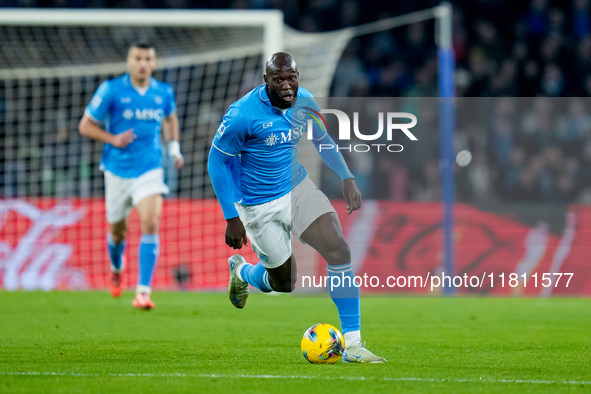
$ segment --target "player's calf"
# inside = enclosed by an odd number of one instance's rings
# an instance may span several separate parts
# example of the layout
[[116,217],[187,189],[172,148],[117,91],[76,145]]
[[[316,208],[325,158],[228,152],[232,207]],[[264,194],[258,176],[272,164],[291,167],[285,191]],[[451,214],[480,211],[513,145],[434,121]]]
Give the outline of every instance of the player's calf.
[[295,288],[296,281],[296,277],[291,278],[291,277],[287,278],[275,279],[270,276],[269,280],[272,287],[274,291],[285,293],[291,293]]
[[269,283],[273,290],[278,292],[287,293],[291,293],[295,288],[296,283],[297,279],[296,264],[293,255],[284,263],[280,266],[275,268],[267,269],[269,276]]

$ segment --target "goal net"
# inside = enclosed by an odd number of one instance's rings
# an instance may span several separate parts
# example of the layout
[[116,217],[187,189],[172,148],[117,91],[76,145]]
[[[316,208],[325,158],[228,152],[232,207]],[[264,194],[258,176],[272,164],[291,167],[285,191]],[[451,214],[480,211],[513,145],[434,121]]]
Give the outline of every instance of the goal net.
[[[154,76],[171,84],[176,93],[181,131],[180,141],[186,164],[181,170],[174,169],[164,151],[165,180],[171,191],[165,202],[161,225],[161,252],[154,287],[173,289],[219,289],[227,284],[227,257],[234,252],[223,243],[225,224],[207,174],[207,158],[212,138],[227,107],[262,81],[264,58],[279,49],[291,53],[298,62],[302,85],[318,96],[327,96],[336,64],[352,35],[351,31],[317,34],[303,34],[283,26],[281,12],[128,11],[8,10],[0,15],[0,141],[3,150],[0,164],[0,289],[69,289],[106,288],[109,275],[106,238],[108,229],[105,216],[103,175],[98,168],[103,145],[79,135],[77,126],[86,106],[101,82],[126,72],[125,58],[129,44],[141,39],[153,43],[157,51],[158,65]],[[126,257],[129,262],[125,279],[127,287],[133,287],[137,277],[137,247],[140,235],[138,215],[131,212]],[[319,177],[314,165],[308,166],[314,179]]]

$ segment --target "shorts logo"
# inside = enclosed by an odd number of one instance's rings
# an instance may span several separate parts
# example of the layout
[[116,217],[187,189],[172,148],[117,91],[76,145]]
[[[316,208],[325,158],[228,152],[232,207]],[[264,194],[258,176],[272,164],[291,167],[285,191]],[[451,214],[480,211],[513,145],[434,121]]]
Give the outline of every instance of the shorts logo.
[[128,120],[133,118],[134,117],[134,113],[133,110],[129,109],[126,109],[123,113],[123,117]]
[[268,261],[268,257],[265,255],[261,253],[259,253],[257,254],[258,258],[262,261],[261,262],[267,263]]
[[268,261],[268,256],[267,256],[259,251],[253,244],[252,247],[252,248],[255,253],[261,262],[267,263]]

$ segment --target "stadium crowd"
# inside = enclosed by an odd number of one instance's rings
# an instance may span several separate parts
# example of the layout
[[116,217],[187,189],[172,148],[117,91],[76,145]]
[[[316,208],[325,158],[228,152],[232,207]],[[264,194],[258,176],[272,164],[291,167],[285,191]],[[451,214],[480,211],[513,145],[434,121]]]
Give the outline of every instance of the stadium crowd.
[[[528,2],[505,0],[455,0],[453,4],[453,45],[456,61],[456,94],[460,97],[497,97],[487,120],[474,123],[459,121],[455,142],[456,151],[469,149],[473,157],[469,166],[456,168],[459,200],[473,202],[492,200],[511,201],[591,201],[591,121],[589,101],[583,97],[591,96],[591,0],[532,0]],[[434,22],[425,22],[353,39],[345,51],[336,71],[330,95],[340,97],[438,97],[437,70],[437,51],[434,39]],[[182,8],[283,9],[287,25],[308,32],[327,31],[361,24],[436,5],[437,1],[392,2],[388,5],[375,0],[224,0],[163,0],[0,0],[1,7],[146,8]],[[432,142],[423,161],[410,163],[377,155],[373,161],[352,159],[353,173],[370,174],[364,191],[368,197],[436,201],[441,195],[438,165],[438,144]],[[520,106],[499,97],[544,97]]]

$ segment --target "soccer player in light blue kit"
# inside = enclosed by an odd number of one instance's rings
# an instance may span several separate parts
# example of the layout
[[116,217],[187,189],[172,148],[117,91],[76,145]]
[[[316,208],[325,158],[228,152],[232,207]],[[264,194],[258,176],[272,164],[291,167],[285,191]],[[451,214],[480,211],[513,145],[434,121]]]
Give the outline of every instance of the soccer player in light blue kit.
[[107,243],[112,275],[110,289],[114,297],[120,297],[124,289],[121,274],[124,268],[123,255],[128,224],[127,217],[133,206],[137,208],[141,223],[141,237],[139,249],[139,274],[133,306],[139,309],[149,310],[155,307],[151,297],[151,287],[159,253],[159,225],[163,202],[162,195],[169,191],[163,180],[161,136],[161,130],[167,134],[170,141],[168,145],[169,154],[175,162],[176,169],[182,167],[183,159],[179,145],[179,124],[176,112],[176,102],[171,85],[151,77],[157,63],[154,47],[147,43],[136,43],[129,48],[127,60],[128,73],[120,77],[103,82],[95,93],[78,127],[81,134],[105,143],[100,165],[105,177],[107,219],[110,225]]
[[[326,197],[307,176],[306,169],[297,162],[297,144],[305,133],[304,126],[292,127],[291,111],[297,111],[297,97],[312,102],[313,94],[298,85],[299,75],[295,61],[289,54],[278,51],[267,60],[264,78],[265,84],[260,85],[229,107],[215,135],[209,157],[208,168],[213,186],[227,221],[225,236],[227,244],[236,250],[250,242],[260,261],[254,265],[246,262],[241,255],[229,257],[230,279],[228,293],[232,304],[238,308],[244,308],[249,292],[249,284],[264,292],[292,292],[295,284],[295,260],[292,253],[291,232],[318,251],[328,264],[329,283],[332,276],[353,278],[350,249],[344,238],[337,214]],[[360,335],[360,308],[359,289],[350,281],[342,281],[340,286],[328,290],[337,307],[345,340],[344,362],[386,362],[365,348]],[[361,207],[361,195],[355,181],[339,151],[324,149],[320,154],[324,162],[343,179],[343,191],[349,213]],[[315,128],[313,142],[317,148],[322,144],[335,144],[325,130]]]

